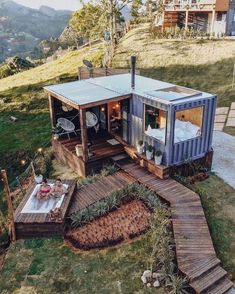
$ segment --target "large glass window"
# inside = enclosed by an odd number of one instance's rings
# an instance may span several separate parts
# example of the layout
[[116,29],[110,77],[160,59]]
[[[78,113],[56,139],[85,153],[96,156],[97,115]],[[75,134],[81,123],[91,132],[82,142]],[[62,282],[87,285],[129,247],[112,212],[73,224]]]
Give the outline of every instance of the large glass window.
[[166,112],[163,110],[147,105],[145,105],[145,132],[147,135],[152,137],[164,143],[165,143],[166,131]]
[[204,107],[202,106],[200,107],[196,107],[194,108],[177,111],[176,112],[175,120],[174,141],[176,143],[187,140],[192,139],[196,137],[201,136],[202,132],[203,114]]

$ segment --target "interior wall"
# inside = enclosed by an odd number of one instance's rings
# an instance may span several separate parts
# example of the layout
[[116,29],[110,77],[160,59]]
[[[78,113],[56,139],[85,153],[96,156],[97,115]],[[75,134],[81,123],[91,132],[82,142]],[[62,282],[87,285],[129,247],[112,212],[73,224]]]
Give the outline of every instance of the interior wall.
[[189,109],[182,110],[180,111],[176,111],[176,119],[182,120],[185,121],[189,121],[193,124],[198,126],[201,128],[202,128],[203,118],[203,106],[198,107]]
[[159,122],[160,128],[165,128],[166,126],[166,112],[162,110],[160,110],[159,113]]
[[114,110],[116,114],[115,117],[120,119],[121,117],[121,107],[120,102],[116,101],[108,103],[108,107],[109,119],[111,119],[114,113]]

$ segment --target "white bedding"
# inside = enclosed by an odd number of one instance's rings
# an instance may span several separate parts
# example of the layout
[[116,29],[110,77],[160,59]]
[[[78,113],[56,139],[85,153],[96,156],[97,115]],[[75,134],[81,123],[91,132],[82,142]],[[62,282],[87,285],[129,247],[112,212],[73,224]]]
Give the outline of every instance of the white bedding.
[[[188,140],[196,137],[201,135],[201,132],[200,127],[197,126],[188,121],[187,122],[176,119],[175,124],[175,134],[174,143],[176,143]],[[162,142],[165,142],[165,128],[154,129],[153,130],[149,124],[147,131],[145,131],[145,134],[154,138]]]

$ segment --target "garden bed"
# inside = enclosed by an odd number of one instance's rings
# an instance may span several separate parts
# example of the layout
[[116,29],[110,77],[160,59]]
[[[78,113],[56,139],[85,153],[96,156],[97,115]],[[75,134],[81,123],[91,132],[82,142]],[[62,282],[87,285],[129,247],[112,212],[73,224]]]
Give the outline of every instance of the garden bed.
[[144,232],[149,228],[149,224],[151,213],[148,207],[140,200],[134,200],[123,204],[117,209],[91,222],[73,230],[68,232],[66,235],[67,240],[73,247],[81,249],[86,250],[97,248],[102,248],[115,245],[123,241],[131,239],[140,235]]

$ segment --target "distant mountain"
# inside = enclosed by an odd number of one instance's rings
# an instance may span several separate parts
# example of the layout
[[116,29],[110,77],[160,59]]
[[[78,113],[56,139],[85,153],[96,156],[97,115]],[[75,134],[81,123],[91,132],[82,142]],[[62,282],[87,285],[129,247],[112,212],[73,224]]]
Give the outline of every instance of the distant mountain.
[[0,0],[0,60],[3,60],[7,57],[16,54],[20,54],[30,50],[42,40],[58,37],[67,25],[72,12],[64,10],[58,11],[46,6],[41,6],[39,10],[26,7],[10,0]]

